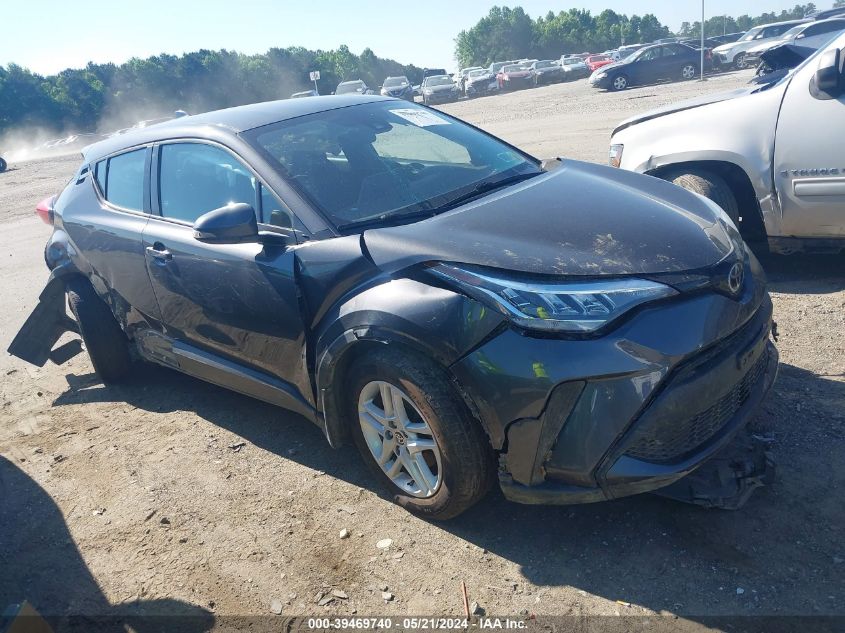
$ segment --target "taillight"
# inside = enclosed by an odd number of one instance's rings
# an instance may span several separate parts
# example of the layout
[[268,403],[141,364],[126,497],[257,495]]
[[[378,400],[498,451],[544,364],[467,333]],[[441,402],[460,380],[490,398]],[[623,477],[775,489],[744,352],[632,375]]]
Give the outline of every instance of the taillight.
[[54,203],[57,196],[51,196],[41,201],[36,207],[36,213],[45,224],[53,225],[54,217]]

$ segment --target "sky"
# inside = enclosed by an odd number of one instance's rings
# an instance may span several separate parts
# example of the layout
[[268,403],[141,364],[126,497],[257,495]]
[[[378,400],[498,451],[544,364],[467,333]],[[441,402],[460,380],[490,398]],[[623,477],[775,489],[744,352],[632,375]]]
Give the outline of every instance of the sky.
[[[345,43],[356,55],[369,46],[377,55],[420,66],[454,68],[454,38],[461,30],[471,28],[495,4],[522,7],[533,17],[572,8],[585,8],[596,14],[607,8],[629,15],[653,13],[674,31],[683,22],[700,20],[701,0],[577,0],[573,2],[556,2],[549,0],[494,1],[490,0],[416,0],[412,2],[364,0],[90,0],[3,0],[0,9],[0,66],[13,62],[42,74],[51,74],[68,67],[83,67],[88,61],[121,63],[132,57],[146,57],[162,53],[179,54],[199,49],[228,49],[250,54],[263,52],[272,47],[302,46],[311,49],[333,49]],[[706,15],[752,15],[792,8],[799,0],[705,0]],[[834,0],[815,0],[818,8],[828,8]]]

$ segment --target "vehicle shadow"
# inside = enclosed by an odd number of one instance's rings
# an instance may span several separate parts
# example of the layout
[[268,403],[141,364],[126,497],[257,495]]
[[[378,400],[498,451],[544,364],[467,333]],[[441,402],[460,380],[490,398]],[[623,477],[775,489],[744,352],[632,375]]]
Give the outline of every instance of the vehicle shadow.
[[[845,614],[845,591],[830,561],[841,554],[839,543],[845,510],[830,491],[831,482],[845,480],[845,466],[841,458],[845,382],[824,378],[797,367],[782,365],[779,380],[755,421],[756,429],[773,429],[779,478],[774,486],[757,491],[745,508],[735,512],[708,510],[652,496],[639,496],[606,503],[564,507],[522,506],[508,502],[494,489],[479,505],[455,520],[431,525],[517,565],[522,576],[541,587],[569,586],[609,600],[638,605],[657,612],[667,610],[685,617],[769,613],[818,615],[833,612]],[[122,401],[150,411],[192,410],[213,424],[225,428],[268,451],[387,497],[353,451],[332,451],[314,424],[270,406],[162,368],[145,368],[133,383],[119,387],[102,387],[93,376],[69,377],[72,387],[55,401],[55,405],[85,402]],[[507,579],[491,579],[491,585],[507,584]],[[816,535],[808,535],[807,525],[814,525]],[[813,586],[813,591],[799,590],[800,586]]]
[[[126,632],[126,623],[139,633],[162,630],[182,631],[190,633],[211,630],[216,619],[210,612],[195,605],[172,599],[142,600],[115,605],[109,602],[82,558],[66,525],[61,511],[46,491],[12,462],[0,456],[0,608],[0,615],[12,605],[19,605],[26,601],[45,619],[56,633],[68,631]],[[15,631],[41,631],[33,616],[17,621]]]
[[807,254],[779,255],[759,253],[757,256],[768,277],[770,291],[789,294],[822,294],[836,292],[845,289],[845,255],[811,255]]

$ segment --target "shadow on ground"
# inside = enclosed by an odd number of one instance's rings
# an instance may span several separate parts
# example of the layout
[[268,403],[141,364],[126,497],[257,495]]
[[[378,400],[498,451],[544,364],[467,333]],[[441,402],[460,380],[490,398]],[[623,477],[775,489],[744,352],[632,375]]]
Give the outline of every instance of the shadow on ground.
[[[784,395],[776,388],[756,422],[788,438],[789,445],[777,448],[780,478],[774,487],[757,492],[745,508],[736,512],[706,510],[650,496],[640,496],[612,502],[572,507],[534,507],[509,504],[496,489],[473,510],[453,521],[432,525],[520,566],[523,575],[539,587],[570,586],[606,598],[679,613],[708,615],[778,613],[813,615],[844,613],[845,595],[832,561],[845,524],[845,511],[830,489],[845,480],[841,457],[842,427],[830,414],[845,404],[845,384],[787,365],[782,367],[779,385],[788,387]],[[270,452],[373,491],[384,500],[388,498],[353,451],[332,451],[319,429],[305,419],[177,373],[145,365],[130,385],[105,388],[92,376],[67,376],[71,386],[54,404],[124,401],[143,410],[162,412],[188,410]],[[802,442],[794,429],[810,426],[828,438],[821,441],[828,449],[811,452],[816,443]],[[814,404],[795,414],[793,394],[813,393]],[[505,583],[505,579],[490,579],[491,586]],[[813,586],[811,593],[799,588]]]
[[[0,603],[0,614],[10,605],[28,602],[50,623],[54,631],[81,631],[126,632],[126,622],[138,633],[170,629],[190,633],[210,630],[214,623],[214,616],[204,609],[181,601],[166,599],[138,601],[113,606],[105,597],[81,556],[66,525],[61,512],[49,495],[25,473],[7,459],[0,457]],[[24,621],[24,628],[14,630],[39,630],[32,619]]]

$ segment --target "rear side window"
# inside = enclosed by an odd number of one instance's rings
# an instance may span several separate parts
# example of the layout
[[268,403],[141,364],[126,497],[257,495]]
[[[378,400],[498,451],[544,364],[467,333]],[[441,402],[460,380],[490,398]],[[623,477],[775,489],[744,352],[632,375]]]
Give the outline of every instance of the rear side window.
[[[143,148],[113,157],[108,160],[108,168],[106,178],[105,197],[112,204],[126,209],[143,212],[144,182],[147,149]],[[98,169],[98,184],[100,177]]]
[[99,188],[102,193],[105,194],[106,188],[106,173],[107,161],[104,160],[97,163],[95,167],[95,177]]
[[161,146],[159,183],[160,205],[162,216],[192,223],[203,214],[231,203],[247,203],[256,208],[256,181],[249,170],[228,152],[218,147],[199,143],[175,143]]

